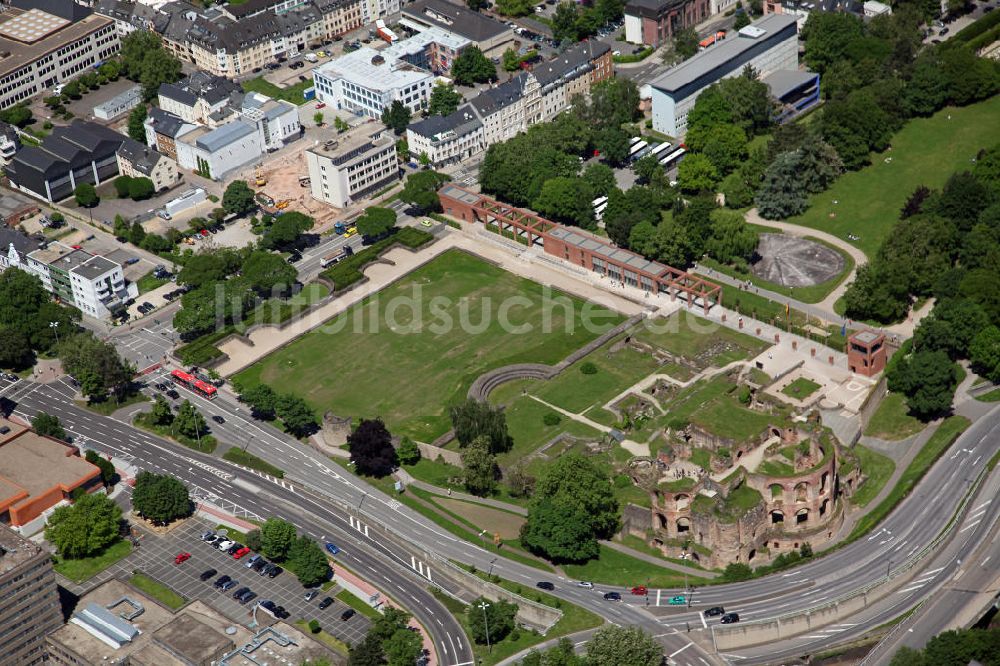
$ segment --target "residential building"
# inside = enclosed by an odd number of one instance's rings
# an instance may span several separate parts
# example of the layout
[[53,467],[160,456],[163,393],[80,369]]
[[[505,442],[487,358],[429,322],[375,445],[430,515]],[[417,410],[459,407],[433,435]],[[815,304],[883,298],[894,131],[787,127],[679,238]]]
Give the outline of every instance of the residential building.
[[124,140],[124,136],[102,125],[77,119],[69,126],[57,127],[37,146],[26,146],[17,151],[5,170],[12,187],[50,202],[60,201],[72,195],[75,188],[82,183],[98,185],[118,175],[116,153]]
[[[158,104],[159,108],[189,123],[212,124],[212,116],[221,112],[229,106],[233,95],[242,92],[242,87],[231,79],[198,70],[175,84],[166,83],[161,85],[158,91]],[[232,114],[225,114],[226,119]]]
[[298,108],[292,104],[283,100],[274,100],[262,94],[253,92],[242,95],[242,103],[239,109],[239,115],[244,121],[252,123],[256,126],[262,138],[265,150],[272,151],[280,149],[284,144],[300,137],[303,131],[300,123]]
[[21,145],[19,133],[15,128],[7,123],[0,121],[0,166],[6,166],[14,155]]
[[364,133],[341,144],[334,140],[305,151],[310,180],[311,192],[313,197],[339,208],[344,208],[361,199],[380,190],[399,179],[399,168],[394,137],[388,132],[370,135]]
[[401,60],[439,75],[449,75],[454,61],[472,42],[466,38],[434,26],[406,39],[398,41],[380,52],[388,60]]
[[[0,229],[7,227],[13,228],[25,220],[41,212],[40,208],[34,200],[14,192],[6,191],[0,191]],[[6,243],[0,242],[0,253],[6,248]]]
[[0,226],[0,272],[11,267],[27,270],[27,254],[42,247],[44,241],[8,227]]
[[777,70],[796,70],[798,66],[798,46],[796,17],[787,15],[774,14],[765,16],[680,64],[672,67],[651,82],[653,129],[672,137],[684,136],[687,128],[687,116],[699,94],[706,88],[724,78],[739,75],[748,64],[763,77]]
[[50,89],[60,82],[65,82],[116,53],[120,49],[119,35],[112,20],[95,14],[89,9],[70,0],[9,0],[0,16],[0,108],[6,108]]
[[0,435],[0,522],[27,536],[34,534],[43,527],[48,516],[55,507],[67,503],[71,492],[81,487],[85,492],[95,492],[103,488],[99,468],[80,457],[78,448],[47,436],[39,435],[27,427],[0,416],[0,426],[9,430]]
[[447,0],[416,0],[402,7],[401,24],[418,32],[426,30],[436,26],[466,39],[489,55],[499,56],[505,49],[513,44],[515,38],[512,28],[494,19],[469,9],[463,4],[452,3]]
[[179,137],[199,127],[192,122],[187,122],[178,117],[158,107],[153,106],[144,124],[146,135],[146,143],[169,158],[178,161],[177,142]]
[[259,159],[266,151],[266,146],[259,130],[254,124],[239,119],[215,129],[200,126],[179,137],[176,143],[178,166],[219,181],[231,171]]
[[78,600],[69,621],[47,636],[48,661],[57,666],[77,666],[103,663],[166,666],[208,666],[212,664],[248,663],[243,657],[252,654],[258,659],[264,654],[277,654],[281,656],[267,659],[270,663],[298,664],[313,660],[336,661],[331,652],[294,627],[274,619],[263,609],[257,609],[254,632],[235,622],[198,599],[175,612],[124,581],[112,578],[89,591]]
[[137,284],[125,281],[122,266],[112,260],[57,242],[52,242],[46,246],[27,254],[27,270],[39,277],[44,287],[61,301],[76,307],[86,315],[100,319],[105,319],[117,316],[124,311],[126,304],[138,296]]
[[123,116],[141,103],[142,99],[141,86],[137,85],[128,89],[105,102],[94,107],[93,112],[94,117],[100,120],[108,121],[112,121]]
[[520,72],[503,83],[487,89],[447,117],[432,116],[412,124],[407,128],[407,139],[410,151],[415,155],[425,153],[434,165],[441,165],[458,162],[478,153],[491,145],[511,138],[536,123],[549,121],[570,107],[573,97],[586,95],[594,84],[614,76],[610,46],[595,40],[588,40],[574,46],[551,60],[537,65],[529,72]]
[[97,0],[93,6],[95,13],[113,20],[119,36],[123,37],[137,30],[152,30],[157,13],[156,9],[148,4],[123,0]]
[[391,59],[368,47],[362,48],[330,61],[314,69],[313,74],[317,100],[339,110],[344,110],[372,118],[380,118],[384,110],[397,100],[401,102],[413,112],[419,112],[428,104],[435,77],[431,72],[415,66],[404,60]]
[[119,169],[120,174],[134,178],[143,177],[151,180],[157,192],[170,188],[177,183],[179,176],[176,162],[146,145],[127,137],[117,154]]
[[628,0],[624,9],[624,24],[626,41],[633,43],[656,47],[672,39],[681,30],[693,27],[710,16],[712,12],[711,2],[727,2],[735,5],[734,0]]
[[44,663],[46,658],[46,635],[58,628],[62,621],[61,607],[50,553],[34,542],[26,539],[10,528],[0,524],[0,599],[4,600],[0,607],[0,663],[27,666]]

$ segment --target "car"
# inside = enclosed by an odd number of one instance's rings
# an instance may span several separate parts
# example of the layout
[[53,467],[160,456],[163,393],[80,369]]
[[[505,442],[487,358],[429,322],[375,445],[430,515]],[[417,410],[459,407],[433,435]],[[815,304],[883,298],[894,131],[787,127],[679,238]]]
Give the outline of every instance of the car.
[[232,598],[238,599],[245,593],[250,591],[249,587],[244,586],[239,588],[232,593]]
[[204,582],[215,576],[217,573],[217,569],[208,569],[199,576],[200,580]]
[[219,415],[214,415],[211,417],[214,422],[218,424],[225,424],[225,418]]
[[630,592],[634,595],[644,595],[648,594],[648,590],[646,586],[636,586],[631,588]]
[[412,217],[418,217],[423,216],[425,212],[423,208],[415,205],[407,207],[404,211],[404,215],[405,214]]
[[326,104],[323,102],[317,102],[316,107],[318,109],[320,109],[325,108]]
[[[209,541],[213,537],[217,536],[214,531],[208,530],[203,533],[200,537],[201,540],[205,542]],[[157,383],[156,387],[162,391],[161,385]]]
[[236,551],[232,554],[234,559],[239,559],[243,557],[251,552],[250,548],[244,546]]
[[273,614],[277,606],[272,601],[268,600],[261,600],[257,602],[257,606],[265,609]]
[[220,542],[215,545],[221,551],[226,551],[237,542],[227,539]]
[[261,73],[262,69],[260,67],[257,67],[253,68],[252,72],[256,74],[259,73]]
[[325,542],[324,546],[328,552],[332,555],[337,555],[340,551],[339,547],[334,544],[330,542]]
[[218,578],[213,584],[216,588],[221,588],[232,580],[231,577],[227,575],[223,575]]
[[351,227],[344,233],[343,237],[346,239],[351,237],[357,234],[357,228],[355,227]]
[[130,258],[125,261],[125,265],[132,265],[139,262],[140,259],[137,257],[134,257]]
[[341,614],[340,619],[343,621],[347,621],[357,613],[353,608],[348,608]]
[[319,57],[327,57],[327,53],[324,51],[319,51],[315,54]]
[[298,262],[302,260],[302,254],[296,252],[291,253],[287,259],[288,264],[293,264]]
[[738,614],[734,612],[726,613],[721,617],[721,623],[726,624],[739,623],[740,619]]
[[950,28],[946,27],[944,28],[943,28],[939,31],[938,35],[941,36],[948,34],[950,32]]
[[668,605],[677,606],[683,606],[687,605],[687,598],[682,595],[671,596],[668,601]]
[[616,592],[606,592],[603,596],[604,599],[610,601],[622,601],[622,597],[620,593]]
[[592,582],[582,581],[577,581],[577,586],[582,588],[593,589],[594,586]]
[[180,395],[176,390],[172,389],[168,389],[165,393],[166,395],[172,399],[179,399]]
[[265,68],[269,70],[274,70],[279,69],[280,65],[276,63],[266,63]]
[[184,562],[191,558],[191,554],[187,552],[183,552],[176,555],[174,560],[175,564],[179,564]]
[[239,584],[238,580],[232,579],[223,584],[220,590],[227,591]]
[[254,568],[254,570],[258,572],[261,576],[268,575],[271,569],[277,567],[277,565],[270,563],[265,563],[260,569]]
[[224,550],[230,555],[233,555],[244,547],[244,545],[238,542],[233,542],[229,548]]
[[284,570],[279,566],[272,564],[268,569],[267,576],[272,579],[276,577]]
[[263,559],[259,559],[250,566],[251,570],[257,573],[261,573],[264,569],[272,565]]
[[724,607],[720,606],[717,606],[706,609],[702,614],[706,617],[712,617],[724,615],[725,611]]
[[283,606],[277,605],[274,611],[274,615],[279,619],[287,619],[290,615]]
[[257,597],[257,594],[252,591],[248,591],[242,595],[239,599],[240,604],[245,604]]
[[248,568],[252,568],[255,563],[262,561],[262,555],[256,554],[248,558],[244,565]]
[[325,609],[334,603],[334,599],[330,597],[326,597],[322,599],[318,606],[320,610]]
[[319,590],[315,589],[311,589],[307,591],[304,597],[304,601],[308,602],[312,601],[319,594]]
[[553,583],[546,581],[541,581],[536,583],[537,588],[549,591],[554,591],[555,587]]

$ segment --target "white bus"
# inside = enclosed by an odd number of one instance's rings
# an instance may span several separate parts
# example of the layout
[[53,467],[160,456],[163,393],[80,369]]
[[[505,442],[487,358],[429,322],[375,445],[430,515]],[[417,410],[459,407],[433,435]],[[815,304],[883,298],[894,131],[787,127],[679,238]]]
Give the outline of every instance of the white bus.
[[662,155],[669,149],[671,145],[670,142],[663,142],[654,148],[650,153],[650,154],[659,158]]
[[637,143],[633,144],[632,148],[631,148],[629,157],[633,160],[638,159],[639,153],[649,146],[646,141],[641,140]]
[[603,196],[596,199],[592,201],[592,207],[596,209],[604,204],[606,204],[608,200],[608,196]]
[[598,222],[603,218],[603,214],[607,207],[609,203],[605,202],[599,206],[595,208],[595,218]]
[[642,141],[642,137],[633,137],[630,142],[630,148],[634,146],[641,141]]
[[686,149],[682,147],[672,152],[659,161],[666,171],[675,166],[682,156],[686,153]]

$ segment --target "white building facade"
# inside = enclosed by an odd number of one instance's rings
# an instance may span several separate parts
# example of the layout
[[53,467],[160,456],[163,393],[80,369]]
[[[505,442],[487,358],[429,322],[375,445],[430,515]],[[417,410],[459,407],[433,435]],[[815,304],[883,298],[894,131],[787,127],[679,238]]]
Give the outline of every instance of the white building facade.
[[19,267],[39,277],[45,289],[52,293],[63,302],[75,306],[85,314],[98,319],[107,319],[123,311],[127,303],[139,295],[136,283],[126,283],[121,265],[104,257],[95,255],[54,241],[46,247],[28,253],[26,263],[22,263]]
[[320,146],[306,151],[307,165],[309,170],[311,193],[313,197],[339,208],[344,208],[361,199],[380,190],[399,179],[399,168],[394,138],[386,133],[362,137],[343,146],[330,143],[330,147]]
[[344,110],[375,119],[380,118],[384,110],[397,100],[402,102],[412,112],[417,113],[427,106],[435,79],[434,75],[403,60],[388,59],[372,48],[362,48],[324,64],[313,71],[316,99],[339,110]]

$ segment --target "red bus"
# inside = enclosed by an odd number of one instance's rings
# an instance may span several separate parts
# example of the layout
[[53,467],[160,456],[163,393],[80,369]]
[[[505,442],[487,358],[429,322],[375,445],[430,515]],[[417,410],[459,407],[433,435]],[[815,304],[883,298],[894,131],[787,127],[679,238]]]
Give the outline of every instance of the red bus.
[[188,373],[178,370],[171,371],[171,378],[174,382],[183,386],[209,400],[216,398],[217,394],[217,388],[209,383],[200,380]]

